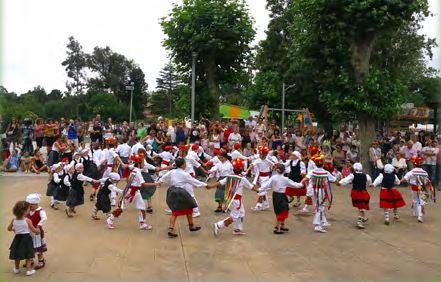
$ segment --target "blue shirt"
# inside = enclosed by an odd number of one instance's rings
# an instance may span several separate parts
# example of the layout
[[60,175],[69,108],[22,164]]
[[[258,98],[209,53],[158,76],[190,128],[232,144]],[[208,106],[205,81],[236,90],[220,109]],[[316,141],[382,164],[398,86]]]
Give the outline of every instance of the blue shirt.
[[68,132],[68,139],[73,140],[73,139],[77,139],[77,128],[74,124],[74,126],[69,126],[68,130],[67,134]]

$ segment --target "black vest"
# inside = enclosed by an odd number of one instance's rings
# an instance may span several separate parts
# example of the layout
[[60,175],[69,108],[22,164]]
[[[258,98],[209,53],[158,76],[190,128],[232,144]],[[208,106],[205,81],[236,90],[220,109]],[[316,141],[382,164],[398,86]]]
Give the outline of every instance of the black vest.
[[112,182],[110,178],[106,180],[103,186],[100,190],[100,192],[106,195],[108,195],[112,192],[111,191],[108,187],[112,184]]
[[383,173],[383,178],[381,186],[385,188],[390,189],[394,187],[395,185],[395,174],[391,173]]
[[54,176],[52,176],[56,173],[54,171],[54,173],[51,177],[50,184],[55,185],[56,186],[60,184],[55,183],[54,178]]
[[288,178],[296,182],[300,182],[301,180],[301,172],[300,161],[299,159],[297,163],[294,167],[292,164],[293,162],[291,159],[290,164],[290,172]]
[[68,187],[64,184],[64,179],[67,177],[70,183],[71,179],[71,178],[68,173],[64,172],[62,176],[60,177],[61,181],[60,182],[60,186],[66,188],[70,188]]
[[353,185],[353,189],[361,191],[361,190],[365,190],[366,188],[367,179],[366,174],[360,173],[354,173]]
[[78,180],[78,172],[76,172],[72,175],[71,182],[71,188],[75,190],[82,191],[83,185],[83,181]]

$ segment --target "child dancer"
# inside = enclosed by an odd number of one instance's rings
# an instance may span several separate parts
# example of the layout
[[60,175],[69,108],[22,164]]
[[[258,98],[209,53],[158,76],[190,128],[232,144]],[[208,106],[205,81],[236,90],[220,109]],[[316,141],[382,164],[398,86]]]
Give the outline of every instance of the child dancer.
[[50,179],[51,179],[47,186],[46,196],[50,197],[51,208],[55,210],[58,210],[57,203],[59,202],[54,199],[54,196],[59,188],[64,172],[63,168],[64,164],[62,163],[57,163],[52,166],[51,169],[52,175],[51,173]]
[[326,218],[325,211],[325,202],[328,201],[329,203],[329,208],[332,201],[332,194],[331,187],[329,182],[335,182],[336,178],[332,174],[327,171],[323,169],[324,159],[324,155],[316,155],[311,158],[318,167],[310,171],[309,170],[305,180],[308,182],[307,189],[307,195],[313,194],[313,199],[315,211],[314,220],[313,218],[314,231],[316,232],[327,233],[326,228],[330,226]]
[[363,168],[361,163],[355,163],[353,166],[354,173],[350,173],[348,176],[337,182],[337,185],[347,185],[351,183],[354,185],[351,192],[352,206],[358,208],[358,213],[357,228],[364,229],[364,223],[367,222],[366,211],[370,209],[369,204],[370,196],[366,188],[368,186],[372,183],[371,177],[368,175],[363,173]]
[[45,211],[39,206],[40,200],[40,194],[29,194],[26,198],[26,202],[30,204],[30,211],[26,217],[31,220],[33,226],[38,230],[39,230],[39,234],[31,233],[31,235],[33,242],[34,250],[37,254],[38,262],[35,268],[37,270],[44,267],[46,262],[42,254],[48,250],[46,245],[43,227],[47,220],[47,216]]
[[[265,181],[269,179],[270,174],[273,163],[267,157],[269,151],[268,147],[264,146],[258,146],[259,159],[254,160],[250,168],[253,168],[255,173],[254,174],[255,176],[253,182],[254,185],[258,184],[258,186],[262,186]],[[267,192],[263,191],[258,193],[259,197],[255,206],[251,209],[255,211],[260,211],[268,209],[269,205],[267,197]]]
[[410,171],[406,173],[401,182],[409,182],[412,190],[412,212],[414,217],[417,217],[418,222],[422,223],[424,222],[425,206],[428,201],[430,196],[435,200],[434,195],[434,189],[429,179],[428,173],[421,168],[424,161],[422,157],[416,156],[412,156],[411,160],[415,167]]
[[390,225],[390,217],[389,219],[390,210],[393,209],[394,213],[394,219],[397,220],[399,219],[398,208],[405,206],[405,203],[403,199],[401,193],[393,186],[401,184],[398,178],[394,173],[394,167],[390,164],[386,164],[384,167],[384,173],[380,173],[371,186],[375,187],[381,184],[380,199],[380,208],[384,208],[385,225]]
[[[189,151],[190,147],[188,145],[184,146],[180,146],[180,151],[181,157],[183,157],[186,163],[185,170],[185,172],[189,173],[192,177],[196,177],[195,169],[205,174],[209,174],[208,173],[202,166],[199,158],[195,152],[195,151],[199,150],[199,146],[196,144],[192,145],[193,151]],[[192,217],[199,217],[200,215],[200,211],[198,206],[196,206],[193,211]],[[197,205],[197,200],[195,197],[194,193],[191,193],[192,197],[193,197]]]
[[[209,174],[213,176],[217,176],[217,180],[219,181],[232,174],[233,172],[233,166],[227,158],[228,156],[226,152],[222,151],[218,156],[220,163],[217,164],[209,170]],[[215,195],[215,200],[218,204],[218,206],[215,212],[223,212],[222,205],[224,203],[225,193],[225,185],[219,185],[216,190]]]
[[34,252],[33,241],[30,232],[34,232],[35,234],[39,234],[40,230],[35,228],[32,223],[30,219],[26,217],[29,212],[30,204],[25,201],[20,201],[15,204],[13,209],[13,213],[15,217],[8,226],[8,231],[13,231],[15,235],[9,249],[10,250],[9,259],[14,260],[14,264],[13,273],[17,274],[19,273],[20,263],[21,259],[26,261],[26,276],[34,275],[35,271],[32,267],[32,261],[35,256],[35,250]]
[[[302,161],[301,154],[297,151],[293,151],[290,156],[290,159],[285,162],[285,165],[288,169],[288,178],[295,182],[300,182],[306,174],[306,168],[304,162]],[[286,190],[286,194],[290,203],[295,195],[296,199],[296,203],[294,203],[294,207],[300,207],[300,196],[306,196],[306,189],[305,187],[298,189],[287,187]],[[313,204],[310,200],[309,205]]]
[[111,192],[122,193],[123,191],[116,186],[120,179],[120,177],[118,173],[111,172],[108,178],[104,178],[100,179],[101,186],[100,187],[97,194],[97,200],[94,209],[92,213],[92,219],[97,220],[101,219],[97,215],[98,211],[102,211],[108,218],[110,215],[111,207],[111,203],[110,196]]
[[143,166],[144,160],[143,156],[137,155],[132,155],[129,160],[129,168],[131,171],[126,188],[123,192],[122,197],[119,202],[117,208],[114,209],[111,214],[107,219],[107,224],[109,229],[114,229],[114,223],[116,219],[120,216],[123,211],[125,207],[131,203],[134,203],[139,212],[138,221],[139,219],[139,228],[142,230],[151,230],[152,226],[146,223],[146,206],[144,201],[140,193],[140,187],[155,187],[161,185],[158,183],[147,183],[145,182],[141,173],[141,166]]
[[294,182],[294,181],[284,176],[283,175],[285,171],[285,166],[282,164],[275,164],[274,167],[275,174],[273,174],[269,180],[263,183],[259,190],[260,191],[266,191],[272,188],[274,193],[272,195],[274,211],[276,215],[276,225],[273,232],[275,234],[282,234],[290,230],[285,227],[285,221],[288,217],[289,211],[288,199],[286,195],[286,187],[299,188],[303,188],[303,183]]
[[258,192],[257,186],[249,182],[246,177],[242,175],[243,170],[245,165],[243,160],[239,158],[232,160],[231,164],[235,175],[229,175],[223,178],[218,182],[212,184],[216,187],[221,185],[225,187],[229,181],[231,186],[234,182],[236,186],[237,184],[235,193],[231,203],[230,207],[228,207],[229,217],[218,222],[214,223],[213,227],[214,235],[217,236],[220,229],[228,226],[233,223],[234,228],[233,231],[233,235],[244,235],[243,228],[243,222],[245,215],[245,211],[242,200],[243,190],[244,187],[252,190]]
[[54,201],[58,203],[62,202],[66,202],[69,193],[70,187],[70,183],[71,177],[75,171],[75,169],[73,165],[69,164],[65,166],[64,167],[62,173],[60,177],[60,184],[57,190],[55,190],[54,195]]
[[170,217],[168,235],[169,237],[174,238],[178,236],[174,231],[177,217],[183,215],[187,217],[190,232],[198,231],[202,228],[198,226],[194,226],[193,219],[193,209],[197,207],[197,202],[195,201],[193,187],[214,187],[214,184],[207,184],[196,179],[186,172],[186,161],[182,158],[176,158],[175,163],[176,169],[174,169],[165,174],[159,181],[161,183],[166,183],[169,187],[167,191],[167,204],[172,212]]
[[83,164],[79,163],[75,165],[74,172],[64,179],[64,184],[70,188],[67,198],[66,203],[67,208],[65,210],[66,214],[69,218],[76,214],[75,207],[84,204],[84,193],[83,182],[89,182],[94,184],[99,183],[99,181],[83,175],[84,168]]

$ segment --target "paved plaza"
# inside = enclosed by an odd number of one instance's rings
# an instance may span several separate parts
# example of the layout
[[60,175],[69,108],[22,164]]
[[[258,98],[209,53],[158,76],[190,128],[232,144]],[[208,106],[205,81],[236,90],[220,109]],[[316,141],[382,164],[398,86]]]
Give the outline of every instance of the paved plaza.
[[[62,209],[55,211],[49,208],[48,198],[44,197],[41,204],[48,213],[46,232],[48,251],[46,255],[47,265],[32,277],[25,277],[23,272],[17,275],[11,274],[12,262],[8,260],[8,249],[14,234],[5,230],[12,217],[12,208],[15,201],[23,199],[28,193],[35,192],[45,195],[47,178],[42,176],[0,176],[1,218],[1,281],[43,281],[48,282],[119,281],[288,281],[435,281],[440,275],[440,204],[431,205],[427,208],[426,223],[420,224],[411,216],[410,207],[411,191],[407,188],[400,188],[407,203],[406,207],[401,210],[401,219],[387,227],[383,223],[383,214],[378,205],[378,188],[370,188],[371,198],[371,209],[366,230],[357,230],[354,226],[356,210],[351,207],[349,187],[334,187],[334,205],[328,213],[331,226],[327,234],[317,234],[312,231],[312,216],[296,216],[296,211],[292,209],[288,221],[289,233],[279,236],[273,234],[274,215],[272,210],[254,214],[250,209],[256,198],[254,192],[246,191],[244,198],[246,210],[245,229],[247,235],[239,237],[231,235],[232,229],[223,229],[217,239],[212,234],[212,223],[226,216],[214,213],[213,190],[200,189],[195,192],[203,214],[195,222],[203,227],[199,233],[189,233],[184,217],[179,220],[179,238],[171,239],[167,238],[168,217],[165,213],[165,188],[159,188],[154,198],[154,213],[148,216],[149,223],[153,225],[153,231],[138,231],[136,210],[132,207],[123,213],[114,230],[108,230],[103,219],[95,221],[90,218],[93,203],[89,202],[78,208],[77,217],[68,219]],[[91,186],[85,188],[87,197]]]

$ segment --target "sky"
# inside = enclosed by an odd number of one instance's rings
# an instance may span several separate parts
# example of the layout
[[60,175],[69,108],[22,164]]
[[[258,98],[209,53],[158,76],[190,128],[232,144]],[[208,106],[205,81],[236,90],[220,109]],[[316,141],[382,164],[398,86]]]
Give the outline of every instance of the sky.
[[[74,36],[82,45],[85,52],[91,52],[95,46],[103,47],[108,46],[114,51],[134,60],[144,71],[150,90],[154,89],[159,71],[168,61],[166,50],[162,47],[161,42],[165,37],[159,24],[160,18],[168,14],[176,0],[20,0],[3,0],[2,31],[2,55],[3,59],[1,84],[9,90],[18,93],[23,93],[39,85],[45,88],[48,93],[53,89],[65,90],[67,75],[61,63],[66,58],[66,46],[69,36]],[[257,34],[255,39],[254,44],[265,38],[265,33],[269,20],[268,12],[265,8],[266,0],[247,0]],[[435,17],[426,20],[422,32],[430,37],[436,37],[441,46],[440,29],[440,16],[435,12],[441,10],[439,0],[430,0],[430,10],[436,13]],[[440,70],[441,54],[439,46],[435,51],[435,59],[428,64]]]

